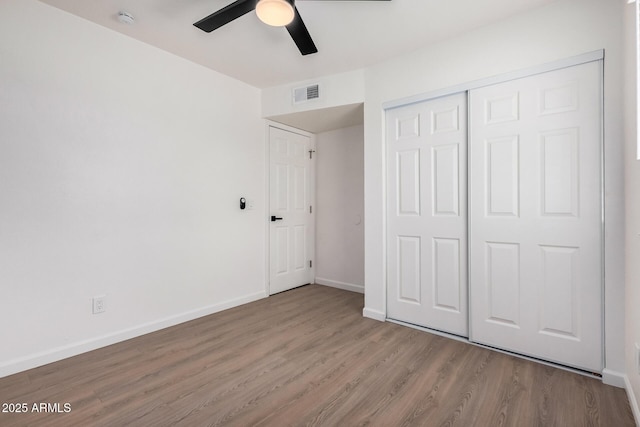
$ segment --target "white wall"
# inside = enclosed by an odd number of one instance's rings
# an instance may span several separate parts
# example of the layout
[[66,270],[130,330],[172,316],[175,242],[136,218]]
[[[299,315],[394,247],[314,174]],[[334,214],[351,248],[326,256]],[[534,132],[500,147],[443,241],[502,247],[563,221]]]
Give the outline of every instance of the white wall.
[[316,228],[316,283],[327,285],[358,292],[364,292],[364,159],[363,155],[364,135],[364,127],[360,125],[316,134],[316,172],[316,199],[317,203]]
[[[7,0],[0,2],[0,290],[0,377],[5,375],[265,296],[265,163],[263,125],[260,115],[260,93],[257,89],[33,0]],[[91,296],[107,294],[107,313],[91,314]],[[255,199],[254,211],[239,211],[238,200],[241,196]]]
[[625,85],[624,89],[625,99],[624,118],[625,142],[625,161],[626,228],[625,232],[626,250],[626,323],[625,356],[626,360],[627,388],[636,420],[640,425],[640,374],[637,369],[635,357],[635,345],[640,342],[640,266],[638,262],[640,255],[640,162],[637,158],[637,108],[636,89],[637,79],[635,43],[636,34],[635,19],[635,5],[624,5],[625,73]]
[[605,243],[606,249],[605,270],[606,363],[605,380],[623,386],[624,358],[624,307],[623,198],[622,89],[621,10],[623,3],[619,0],[560,0],[547,6],[427,47],[412,54],[368,68],[365,72],[365,248],[365,316],[384,320],[386,311],[385,290],[385,246],[384,198],[385,192],[383,127],[384,123],[382,103],[417,94],[429,92],[520,69],[531,67],[600,49],[605,49],[605,109],[606,181],[605,188],[606,230]]
[[[363,103],[364,99],[364,70],[359,70],[352,71],[323,77],[316,79],[304,81],[263,89],[262,94],[262,117],[270,117],[340,106]],[[292,92],[294,88],[304,87],[312,84],[319,84],[319,99],[297,104],[293,104]]]

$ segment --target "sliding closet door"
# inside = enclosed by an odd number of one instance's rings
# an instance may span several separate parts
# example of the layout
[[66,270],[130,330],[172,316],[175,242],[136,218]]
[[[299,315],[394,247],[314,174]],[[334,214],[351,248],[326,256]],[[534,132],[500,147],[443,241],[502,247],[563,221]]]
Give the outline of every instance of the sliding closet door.
[[387,227],[388,269],[387,300],[387,316],[393,319],[465,336],[468,330],[467,286],[466,201],[466,93],[446,97],[410,105],[387,111]]
[[585,64],[470,91],[470,179],[469,184],[471,337],[473,341],[596,372],[602,369],[601,154],[601,62]]

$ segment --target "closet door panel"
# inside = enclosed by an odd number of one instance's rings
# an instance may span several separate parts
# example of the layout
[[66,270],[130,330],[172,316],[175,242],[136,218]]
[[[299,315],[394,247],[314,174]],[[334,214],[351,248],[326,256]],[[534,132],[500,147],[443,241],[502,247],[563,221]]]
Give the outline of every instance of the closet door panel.
[[387,264],[388,268],[387,287],[387,316],[393,319],[465,336],[468,330],[467,277],[466,150],[467,115],[466,93],[445,97],[387,111]]
[[601,62],[593,62],[470,91],[469,191],[470,247],[470,338],[474,341],[555,362],[597,372],[602,370],[602,345],[601,118]]

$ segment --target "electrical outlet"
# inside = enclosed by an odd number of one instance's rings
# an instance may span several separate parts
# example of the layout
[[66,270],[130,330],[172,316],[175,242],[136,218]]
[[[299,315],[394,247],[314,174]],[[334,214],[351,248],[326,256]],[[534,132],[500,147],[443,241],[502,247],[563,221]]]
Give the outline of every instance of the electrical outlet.
[[92,308],[93,314],[97,314],[102,313],[106,311],[106,295],[101,295],[93,297],[92,302]]

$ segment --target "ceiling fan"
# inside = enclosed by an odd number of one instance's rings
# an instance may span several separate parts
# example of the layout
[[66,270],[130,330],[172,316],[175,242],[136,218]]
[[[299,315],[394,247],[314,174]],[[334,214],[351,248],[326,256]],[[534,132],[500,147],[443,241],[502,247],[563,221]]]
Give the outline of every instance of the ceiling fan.
[[[232,3],[195,23],[194,26],[206,32],[210,32],[238,18],[255,9],[259,19],[265,23],[272,26],[285,26],[302,55],[317,53],[317,49],[295,5],[295,0],[237,0]],[[390,0],[365,0],[368,1],[392,1]]]

